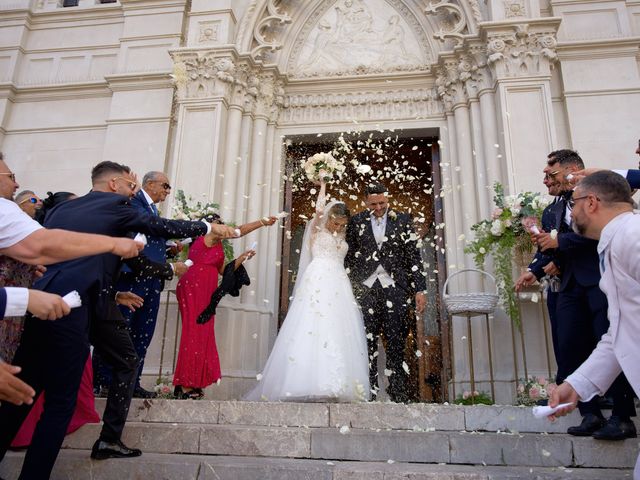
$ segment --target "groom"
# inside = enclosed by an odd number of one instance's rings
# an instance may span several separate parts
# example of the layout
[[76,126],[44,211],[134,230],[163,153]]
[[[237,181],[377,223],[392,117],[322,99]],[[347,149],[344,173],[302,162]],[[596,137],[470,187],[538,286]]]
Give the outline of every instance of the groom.
[[346,238],[349,247],[345,263],[357,299],[362,311],[366,330],[370,363],[370,382],[372,391],[377,395],[378,387],[376,353],[379,337],[382,333],[386,341],[386,367],[390,370],[388,394],[393,402],[408,402],[408,376],[403,367],[405,346],[410,324],[409,311],[413,302],[418,315],[424,311],[426,301],[425,296],[426,285],[411,216],[388,209],[388,197],[386,188],[380,184],[370,184],[365,191],[367,210],[352,217],[347,228]]

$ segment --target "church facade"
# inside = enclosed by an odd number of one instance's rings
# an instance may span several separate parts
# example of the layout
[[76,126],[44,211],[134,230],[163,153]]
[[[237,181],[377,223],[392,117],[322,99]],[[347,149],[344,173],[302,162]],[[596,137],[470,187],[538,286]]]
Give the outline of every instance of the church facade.
[[[501,182],[509,192],[543,191],[542,172],[547,153],[558,148],[577,148],[589,166],[633,167],[640,107],[640,2],[628,0],[171,0],[78,0],[10,0],[0,3],[0,147],[22,186],[39,192],[66,190],[81,194],[89,189],[89,171],[98,161],[111,160],[127,164],[140,174],[150,170],[166,170],[175,189],[221,204],[223,218],[239,224],[282,210],[285,203],[285,162],[287,141],[336,136],[339,132],[388,130],[438,139],[440,196],[444,228],[443,254],[447,273],[474,266],[471,258],[462,252],[472,224],[492,214],[492,183]],[[263,366],[277,330],[282,248],[287,228],[271,228],[235,244],[237,251],[257,240],[259,253],[249,266],[253,285],[238,299],[226,301],[215,321],[228,397],[240,396]],[[511,366],[526,344],[530,373],[546,374],[542,318],[536,304],[523,305],[527,341],[513,346],[510,321],[498,313],[492,321],[494,367],[500,386],[497,399],[507,403],[517,375]],[[455,379],[468,379],[466,322],[451,328]],[[476,377],[487,380],[486,350],[476,352]],[[483,348],[485,329],[473,324],[477,348]],[[479,288],[472,281],[461,288]]]

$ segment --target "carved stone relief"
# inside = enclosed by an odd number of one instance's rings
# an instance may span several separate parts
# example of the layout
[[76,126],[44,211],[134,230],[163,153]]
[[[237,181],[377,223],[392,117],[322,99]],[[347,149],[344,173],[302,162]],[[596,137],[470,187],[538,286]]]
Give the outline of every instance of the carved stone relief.
[[294,77],[310,77],[332,75],[340,76],[399,71],[426,71],[431,60],[431,54],[428,48],[428,41],[421,26],[410,10],[400,0],[324,0],[308,19],[297,38],[291,51],[288,62],[290,75]]
[[202,22],[199,22],[199,27],[198,44],[209,44],[218,42],[218,38],[220,25],[220,21],[206,21]]
[[522,17],[526,17],[526,12],[525,7],[524,0],[503,0],[504,9],[506,18]]
[[[424,11],[425,15],[433,15],[437,17],[439,27],[441,28],[432,36],[441,41],[448,39],[453,39],[460,45],[464,38],[464,34],[469,33],[466,16],[462,8],[449,0],[437,0],[431,1],[425,6]],[[474,13],[480,18],[480,11],[476,1]]]
[[280,119],[282,123],[310,123],[327,121],[362,120],[386,120],[400,118],[424,118],[442,115],[442,104],[438,99],[435,91],[431,88],[424,89],[385,91],[369,91],[353,93],[301,94],[291,94],[286,96]]
[[495,68],[498,77],[515,77],[529,75],[548,74],[550,69],[558,59],[556,51],[556,28],[538,29],[531,31],[528,24],[520,24],[510,27],[511,32],[490,32],[487,36],[487,50],[488,56],[487,63]]
[[263,58],[269,52],[273,52],[282,48],[282,39],[280,34],[283,26],[292,22],[292,20],[286,12],[281,10],[277,4],[279,0],[268,0],[265,15],[255,25],[253,32],[253,40],[251,48],[251,55],[255,58]]
[[407,11],[402,15],[385,0],[338,0],[324,3],[322,7],[318,7],[303,29],[290,55],[289,70],[293,77],[311,77],[332,74],[342,75],[426,69],[427,58],[413,29],[405,19],[405,15],[413,16]]

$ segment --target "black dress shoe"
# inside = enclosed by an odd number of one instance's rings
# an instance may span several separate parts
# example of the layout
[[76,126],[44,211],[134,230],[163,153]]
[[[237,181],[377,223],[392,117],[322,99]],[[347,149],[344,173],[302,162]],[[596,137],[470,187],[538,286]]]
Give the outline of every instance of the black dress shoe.
[[611,416],[604,427],[598,430],[593,433],[593,438],[600,440],[623,440],[627,438],[636,438],[637,436],[636,428],[633,422],[629,419],[623,420],[618,416]]
[[157,397],[157,393],[143,389],[142,387],[137,387],[134,389],[133,396],[135,398],[142,398],[146,399],[151,398],[155,398]]
[[579,426],[569,427],[567,433],[574,436],[590,436],[596,431],[604,427],[605,423],[604,419],[593,414],[588,414],[583,417],[582,423]]
[[119,440],[113,443],[108,442],[98,439],[94,444],[90,455],[92,459],[101,460],[112,458],[128,458],[141,456],[142,454],[141,450],[137,449],[133,449],[126,446]]

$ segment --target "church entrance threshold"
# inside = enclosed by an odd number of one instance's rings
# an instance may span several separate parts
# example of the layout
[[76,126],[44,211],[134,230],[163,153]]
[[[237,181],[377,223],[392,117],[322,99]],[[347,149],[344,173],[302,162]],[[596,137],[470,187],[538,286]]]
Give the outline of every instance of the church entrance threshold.
[[[386,130],[330,134],[290,136],[286,139],[285,162],[286,179],[285,186],[284,209],[289,212],[282,248],[282,272],[280,290],[279,327],[285,319],[296,278],[301,244],[306,222],[313,214],[318,189],[304,177],[300,162],[317,153],[333,151],[333,156],[344,162],[347,168],[342,179],[329,185],[328,194],[332,197],[344,201],[353,215],[364,210],[364,188],[369,182],[381,182],[387,187],[390,197],[390,209],[411,214],[414,220],[415,232],[420,241],[424,272],[427,282],[427,306],[424,315],[411,323],[411,330],[406,342],[405,359],[412,380],[409,390],[414,401],[431,402],[444,402],[442,387],[443,369],[442,357],[448,358],[448,343],[440,340],[449,336],[441,328],[440,286],[444,280],[444,235],[439,162],[440,158],[437,131]],[[384,365],[380,364],[380,378],[384,378]]]

